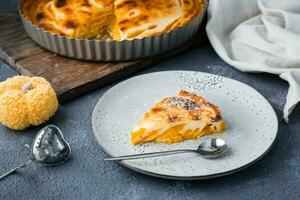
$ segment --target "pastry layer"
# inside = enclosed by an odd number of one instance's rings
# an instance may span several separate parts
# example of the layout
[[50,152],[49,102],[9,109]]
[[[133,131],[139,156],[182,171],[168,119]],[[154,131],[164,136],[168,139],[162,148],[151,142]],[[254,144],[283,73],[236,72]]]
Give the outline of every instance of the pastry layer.
[[170,143],[180,142],[189,139],[195,139],[201,136],[223,131],[226,127],[226,125],[222,118],[219,108],[206,100],[202,97],[186,91],[180,91],[178,95],[174,97],[168,97],[157,103],[147,112],[144,115],[137,124],[132,131],[131,140],[132,144],[139,144],[151,141],[172,144]]

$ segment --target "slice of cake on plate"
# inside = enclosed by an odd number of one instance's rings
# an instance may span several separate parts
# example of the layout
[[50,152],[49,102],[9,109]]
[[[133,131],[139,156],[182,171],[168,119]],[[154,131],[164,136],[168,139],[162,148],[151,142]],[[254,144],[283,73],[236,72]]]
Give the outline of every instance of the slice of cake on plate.
[[227,126],[223,120],[221,113],[218,107],[214,105],[202,97],[192,93],[182,90],[181,90],[177,96],[172,97],[168,97],[157,103],[148,111],[144,115],[132,130],[131,139],[132,144],[139,144],[149,142],[165,143],[170,144],[190,139],[196,139],[202,136],[220,132],[222,132]]

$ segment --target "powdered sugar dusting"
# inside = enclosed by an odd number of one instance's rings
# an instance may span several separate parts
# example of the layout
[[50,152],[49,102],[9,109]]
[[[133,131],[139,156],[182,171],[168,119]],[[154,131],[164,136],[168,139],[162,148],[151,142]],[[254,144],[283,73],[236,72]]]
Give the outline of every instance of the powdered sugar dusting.
[[196,103],[186,98],[178,97],[173,97],[172,96],[171,101],[170,103],[175,106],[179,106],[183,107],[187,110],[189,110],[189,111],[194,109],[198,107],[199,107]]

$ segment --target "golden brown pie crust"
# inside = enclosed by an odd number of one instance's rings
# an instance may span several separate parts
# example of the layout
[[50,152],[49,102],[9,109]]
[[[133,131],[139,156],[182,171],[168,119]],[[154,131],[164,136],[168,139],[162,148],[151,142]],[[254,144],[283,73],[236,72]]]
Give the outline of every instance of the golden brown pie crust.
[[204,135],[210,134],[223,131],[227,126],[223,120],[221,113],[218,107],[206,100],[202,97],[192,93],[183,90],[176,96],[166,98],[154,105],[150,110],[146,112],[134,128],[131,137],[131,141],[134,145],[151,141],[156,142],[169,143],[179,142],[188,139],[194,139]]
[[109,39],[120,40],[148,37],[171,31],[188,23],[204,10],[204,5],[203,0],[113,0],[23,0],[21,6],[22,13],[34,24],[42,28],[55,34],[64,35],[71,38],[90,39]]

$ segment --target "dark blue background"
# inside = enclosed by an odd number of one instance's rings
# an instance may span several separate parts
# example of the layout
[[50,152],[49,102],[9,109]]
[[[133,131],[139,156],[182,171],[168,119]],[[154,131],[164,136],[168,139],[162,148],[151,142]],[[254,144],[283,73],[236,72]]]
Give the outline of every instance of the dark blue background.
[[[280,120],[279,135],[272,150],[263,158],[255,164],[240,172],[225,177],[200,181],[172,181],[154,178],[137,173],[111,162],[104,162],[103,158],[107,156],[96,143],[93,137],[90,120],[93,108],[102,94],[114,84],[105,87],[61,106],[57,114],[49,123],[59,126],[72,146],[73,152],[72,158],[64,164],[53,168],[47,168],[33,164],[0,182],[0,199],[16,200],[25,199],[119,199],[141,199],[145,200],[152,199],[158,200],[201,199],[239,199],[300,199],[300,108],[296,109],[292,116],[289,125]],[[173,70],[192,70],[208,72],[232,78],[241,81],[254,87],[268,99],[276,111],[280,119],[288,87],[286,82],[273,75],[241,73],[223,62],[216,54],[208,43],[160,64],[156,65],[137,74],[142,74],[156,71]],[[14,132],[0,126],[0,173],[5,171],[11,167],[23,162],[27,159],[28,148],[23,145],[29,144],[40,127],[32,128],[22,132]],[[0,60],[0,81],[17,74],[14,70]],[[0,0],[0,12],[8,11],[16,7],[15,1],[7,0]]]

